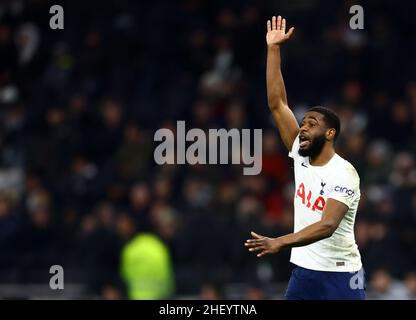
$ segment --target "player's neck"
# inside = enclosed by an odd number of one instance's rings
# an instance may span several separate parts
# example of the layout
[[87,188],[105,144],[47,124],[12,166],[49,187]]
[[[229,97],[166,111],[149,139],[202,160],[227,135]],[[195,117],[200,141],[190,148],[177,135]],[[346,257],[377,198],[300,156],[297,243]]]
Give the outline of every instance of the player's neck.
[[314,157],[309,157],[309,163],[313,166],[323,166],[327,164],[332,158],[335,154],[335,151],[333,146],[329,144],[325,144],[320,154]]

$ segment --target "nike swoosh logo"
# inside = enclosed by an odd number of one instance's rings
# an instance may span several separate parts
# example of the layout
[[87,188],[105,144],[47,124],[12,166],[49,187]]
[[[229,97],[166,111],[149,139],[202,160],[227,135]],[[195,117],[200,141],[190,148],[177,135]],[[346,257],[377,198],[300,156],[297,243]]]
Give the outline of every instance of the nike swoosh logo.
[[308,168],[308,166],[307,166],[303,163],[300,164],[306,168]]

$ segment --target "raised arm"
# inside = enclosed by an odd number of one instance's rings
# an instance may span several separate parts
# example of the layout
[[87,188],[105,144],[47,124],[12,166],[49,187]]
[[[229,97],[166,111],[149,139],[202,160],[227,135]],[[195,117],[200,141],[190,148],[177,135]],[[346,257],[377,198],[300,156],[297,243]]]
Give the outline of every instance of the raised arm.
[[267,88],[268,104],[275,122],[277,126],[284,144],[290,150],[299,130],[299,126],[295,117],[288,105],[285,87],[281,70],[281,66],[280,45],[290,38],[294,30],[293,26],[286,34],[285,32],[286,24],[286,20],[281,18],[279,15],[277,19],[274,15],[271,22],[269,19],[267,22],[267,32],[266,36],[267,48],[267,63],[266,76]]

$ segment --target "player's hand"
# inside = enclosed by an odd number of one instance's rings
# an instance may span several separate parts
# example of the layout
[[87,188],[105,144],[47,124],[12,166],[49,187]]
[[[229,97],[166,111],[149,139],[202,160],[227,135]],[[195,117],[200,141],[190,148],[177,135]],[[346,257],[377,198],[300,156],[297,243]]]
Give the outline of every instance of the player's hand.
[[288,40],[291,36],[294,30],[294,27],[290,28],[288,32],[286,34],[286,20],[279,16],[276,19],[276,16],[273,16],[271,22],[269,19],[267,22],[267,28],[266,41],[268,46],[280,45],[281,44]]
[[257,257],[261,257],[267,254],[276,253],[282,248],[282,246],[279,241],[278,238],[271,238],[256,234],[255,232],[251,232],[251,235],[255,238],[246,240],[245,245],[248,249],[249,251],[254,252],[258,252]]

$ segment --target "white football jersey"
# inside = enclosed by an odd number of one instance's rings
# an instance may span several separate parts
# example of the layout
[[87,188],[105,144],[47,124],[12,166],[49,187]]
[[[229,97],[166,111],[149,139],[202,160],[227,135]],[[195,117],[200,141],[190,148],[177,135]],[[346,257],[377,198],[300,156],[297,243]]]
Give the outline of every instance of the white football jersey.
[[355,241],[354,230],[354,224],[358,205],[360,198],[359,177],[355,169],[352,165],[337,154],[334,155],[328,163],[322,166],[312,166],[309,162],[309,157],[303,157],[299,155],[299,136],[297,136],[288,155],[294,160],[295,183],[294,208],[294,233],[310,225],[321,220],[322,213],[328,198],[334,199],[343,203],[348,206],[348,211],[331,237],[316,242],[305,246],[292,248],[290,261],[296,265],[312,270],[323,271],[353,272],[362,269],[361,257]]

